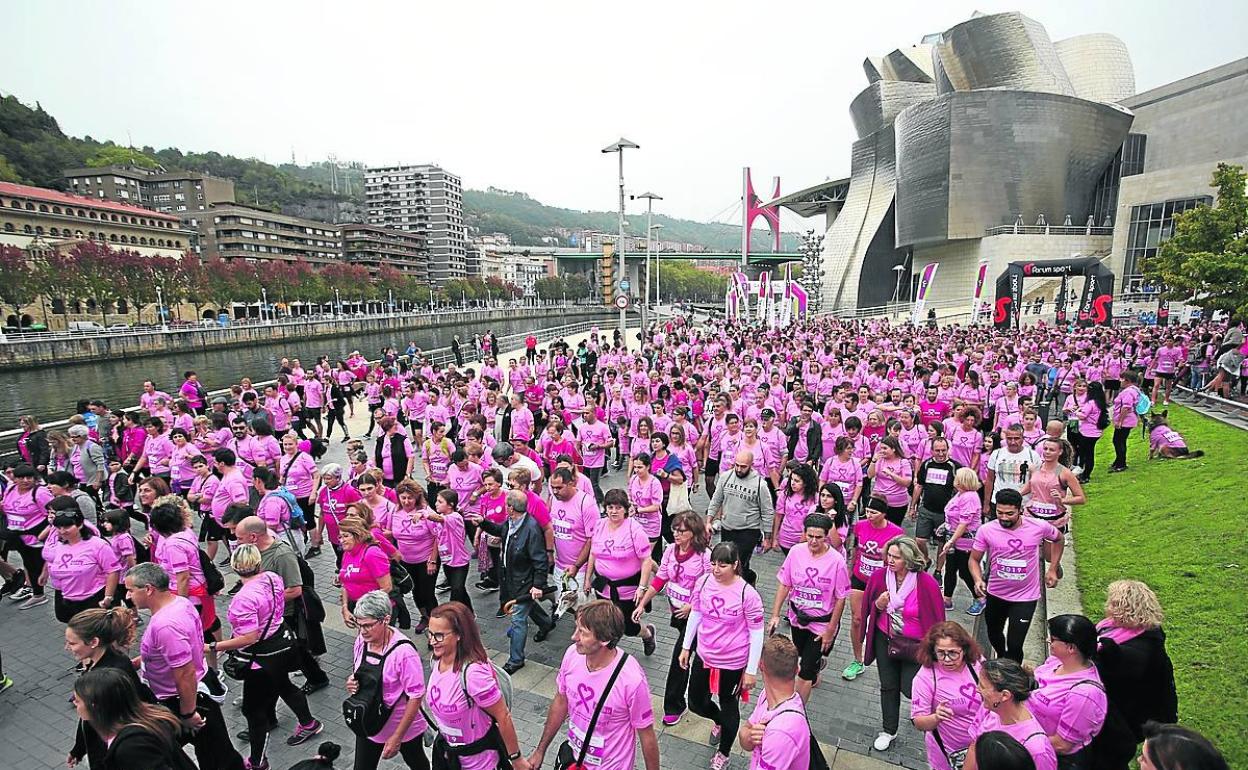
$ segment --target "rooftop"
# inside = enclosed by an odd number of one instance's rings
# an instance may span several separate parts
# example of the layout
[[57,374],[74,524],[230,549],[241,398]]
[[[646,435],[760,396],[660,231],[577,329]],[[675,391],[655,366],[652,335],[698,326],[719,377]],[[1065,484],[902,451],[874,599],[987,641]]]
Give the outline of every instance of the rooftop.
[[54,190],[0,181],[0,194],[27,198],[55,204],[111,211],[148,218],[179,222],[178,217],[153,211],[145,208],[104,200],[75,195]]

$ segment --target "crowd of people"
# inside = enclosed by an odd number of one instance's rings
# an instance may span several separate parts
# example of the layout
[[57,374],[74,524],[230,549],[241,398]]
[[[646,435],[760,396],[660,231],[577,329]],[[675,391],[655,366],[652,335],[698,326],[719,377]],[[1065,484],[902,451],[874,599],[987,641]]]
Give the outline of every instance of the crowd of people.
[[[68,650],[80,663],[73,698],[81,723],[67,763],[134,770],[193,767],[181,746],[189,742],[200,768],[266,768],[279,700],[297,716],[286,744],[300,746],[324,730],[308,696],[334,685],[324,670],[326,605],[338,600],[342,624],[357,636],[342,702],[358,770],[397,756],[411,768],[540,768],[557,738],[555,767],[633,768],[638,744],[647,770],[661,765],[644,659],[667,634],[674,642],[663,685],[662,726],[676,725],[688,710],[710,722],[711,770],[724,770],[742,750],[753,769],[825,767],[804,708],[824,677],[844,624],[850,653],[835,665],[844,681],[878,669],[880,729],[873,748],[886,752],[899,734],[903,693],[933,769],[1124,768],[1138,754],[1141,768],[1225,768],[1209,741],[1180,726],[1160,603],[1148,585],[1131,579],[1110,584],[1103,617],[1033,617],[1042,592],[1058,585],[1069,526],[1095,489],[1097,443],[1109,431],[1116,455],[1108,472],[1126,472],[1129,442],[1198,359],[1218,362],[1216,389],[1233,384],[1244,347],[1241,323],[1172,328],[939,328],[825,320],[779,329],[682,319],[656,326],[630,348],[595,332],[575,346],[527,338],[524,352],[500,365],[492,334],[471,345],[482,359],[437,366],[413,346],[371,362],[357,351],[342,360],[283,360],[275,380],[257,388],[248,378],[213,398],[190,370],[173,396],[145,381],[136,409],[115,413],[99,401],[85,401],[64,430],[44,431],[34,416],[22,417],[17,459],[3,476],[3,592],[24,612],[52,601]],[[522,746],[511,719],[511,676],[525,667],[530,624],[543,644],[567,615],[573,618],[544,729],[536,746]],[[242,682],[243,752],[235,749],[223,717],[225,678]],[[1150,458],[1189,456],[1183,437],[1161,420],[1150,427]],[[508,660],[495,667],[481,640],[492,613],[508,637]],[[1036,622],[1047,625],[1047,659],[1024,663],[1027,630]],[[317,586],[311,560],[334,558],[333,586]],[[346,446],[345,462],[325,461],[336,425]],[[369,418],[362,437],[347,432],[358,404]],[[757,570],[779,562],[769,597]],[[649,617],[666,597],[666,629]],[[326,744],[315,762],[332,763],[338,749]],[[971,632],[979,615],[988,648]]]

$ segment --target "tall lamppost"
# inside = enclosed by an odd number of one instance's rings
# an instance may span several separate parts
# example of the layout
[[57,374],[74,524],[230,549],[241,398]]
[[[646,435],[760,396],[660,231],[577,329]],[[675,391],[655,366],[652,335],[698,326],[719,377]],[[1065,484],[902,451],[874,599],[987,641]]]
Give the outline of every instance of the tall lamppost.
[[[639,145],[622,137],[616,142],[602,149],[602,153],[618,153],[618,236],[616,246],[619,256],[619,272],[621,281],[627,280],[624,249],[625,205],[625,189],[623,163],[624,149],[639,149]],[[626,310],[622,307],[619,312],[619,330],[621,338],[627,345],[626,322]]]
[[160,321],[162,331],[169,331],[163,310],[163,293],[161,288],[158,284],[155,288],[157,299],[157,310]]
[[265,321],[267,302],[267,289],[263,287],[261,288],[262,294],[262,302],[260,308],[260,319],[262,323]]
[[335,318],[340,317],[342,313],[342,308],[340,291],[337,287],[334,291],[335,295]]
[[[654,297],[656,309],[656,316],[659,315],[658,309],[662,304],[660,288],[660,269],[661,247],[656,246],[654,252],[655,288]],[[653,224],[648,226],[649,237],[653,237],[656,232],[665,226],[661,224]]]
[[647,223],[646,246],[645,279],[645,294],[642,309],[642,329],[648,329],[649,325],[651,272],[652,240],[652,225],[653,204],[654,200],[662,200],[662,197],[651,192],[646,192],[636,197],[647,200]]

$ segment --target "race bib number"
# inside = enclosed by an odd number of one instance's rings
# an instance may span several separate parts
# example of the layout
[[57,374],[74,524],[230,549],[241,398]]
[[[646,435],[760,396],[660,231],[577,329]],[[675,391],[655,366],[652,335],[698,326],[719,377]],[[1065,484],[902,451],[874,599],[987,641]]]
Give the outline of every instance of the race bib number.
[[926,474],[926,483],[936,485],[945,485],[949,479],[949,473],[947,469],[929,468]]
[[823,608],[823,598],[821,592],[816,589],[808,587],[794,587],[791,593],[792,601],[795,606],[804,610],[813,609],[817,610]]
[[1015,582],[1020,582],[1026,580],[1027,576],[1027,560],[1023,559],[999,559],[996,563],[996,574],[999,579]]

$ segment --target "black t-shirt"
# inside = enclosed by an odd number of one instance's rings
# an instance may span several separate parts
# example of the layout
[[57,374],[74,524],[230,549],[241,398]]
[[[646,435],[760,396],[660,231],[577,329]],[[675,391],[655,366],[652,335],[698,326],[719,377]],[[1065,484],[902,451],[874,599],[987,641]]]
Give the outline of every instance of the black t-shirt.
[[963,466],[952,460],[938,462],[929,458],[920,465],[916,481],[922,488],[920,503],[924,508],[935,513],[943,513],[946,506],[955,493],[954,480],[955,472]]

